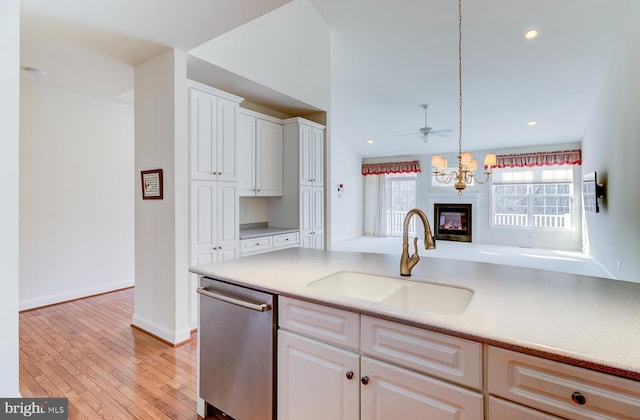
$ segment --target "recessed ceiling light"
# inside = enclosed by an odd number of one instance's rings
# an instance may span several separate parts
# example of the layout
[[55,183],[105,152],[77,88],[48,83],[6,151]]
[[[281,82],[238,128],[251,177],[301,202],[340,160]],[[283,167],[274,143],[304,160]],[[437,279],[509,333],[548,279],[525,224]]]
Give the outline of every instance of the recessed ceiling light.
[[372,144],[375,142],[372,140],[368,140],[367,142],[368,144]]
[[526,124],[529,126],[536,126],[537,124],[537,122],[535,121],[530,121]]
[[530,30],[525,33],[525,38],[528,39],[533,39],[537,37],[538,35],[538,31],[534,29]]

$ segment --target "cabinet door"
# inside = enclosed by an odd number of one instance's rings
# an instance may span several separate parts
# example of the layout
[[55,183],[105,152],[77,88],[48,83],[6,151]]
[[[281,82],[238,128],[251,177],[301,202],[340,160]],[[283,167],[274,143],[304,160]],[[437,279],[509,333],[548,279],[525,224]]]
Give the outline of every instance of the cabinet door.
[[299,225],[301,236],[308,234],[313,231],[313,193],[314,189],[312,187],[302,186],[300,188],[300,218]]
[[300,235],[301,247],[309,248],[324,249],[324,188],[319,188],[304,186],[300,186]]
[[324,168],[324,130],[316,128],[312,128],[312,151],[311,162],[313,176],[312,177],[314,186],[323,186]]
[[353,420],[359,419],[359,356],[355,353],[284,331],[280,330],[278,334],[278,420],[323,420],[330,419]]
[[[361,373],[363,380],[361,390],[361,418],[381,420],[411,419],[468,420],[483,419],[484,414],[483,405],[483,395],[433,378],[365,357],[361,357]],[[363,379],[367,378],[366,385]]]
[[238,146],[238,172],[239,196],[255,196],[255,180],[256,176],[255,172],[256,160],[256,132],[255,128],[256,120],[254,117],[240,113],[238,120],[238,134],[237,138]]
[[237,144],[236,139],[239,107],[236,102],[222,98],[217,98],[217,139],[216,156],[217,180],[222,181],[237,181],[238,177],[237,168]]
[[218,230],[218,252],[221,254],[219,259],[231,259],[237,257],[239,242],[239,225],[238,221],[239,215],[239,204],[237,192],[237,185],[233,183],[220,182],[218,185],[218,200],[217,214]]
[[257,196],[283,196],[283,172],[284,166],[283,155],[284,137],[282,125],[268,121],[257,119],[256,126],[256,191]]
[[315,173],[314,170],[314,157],[313,153],[314,149],[312,131],[312,127],[302,124],[299,127],[299,142],[300,149],[299,154],[300,176],[300,185],[312,186]]
[[319,249],[324,249],[324,188],[313,188],[312,191],[312,217],[311,215],[312,228],[314,239],[314,248]]
[[211,263],[216,261],[217,249],[218,244],[216,220],[218,199],[217,192],[216,183],[211,181],[191,181],[191,206],[190,210],[191,250],[191,264],[198,265]]
[[217,169],[217,152],[216,148],[217,124],[217,97],[208,93],[195,89],[190,89],[190,105],[189,109],[190,127],[190,132],[191,178],[202,180],[215,180]]

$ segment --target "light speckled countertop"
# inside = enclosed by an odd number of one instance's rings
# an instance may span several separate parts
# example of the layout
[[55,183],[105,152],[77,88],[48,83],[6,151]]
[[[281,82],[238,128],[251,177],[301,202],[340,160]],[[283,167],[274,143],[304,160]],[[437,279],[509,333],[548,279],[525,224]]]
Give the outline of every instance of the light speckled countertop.
[[297,228],[292,228],[270,227],[260,227],[258,228],[240,229],[239,234],[239,239],[249,239],[267,236],[272,235],[282,234],[296,232],[300,230]]
[[413,270],[412,280],[423,280],[465,287],[474,290],[474,296],[465,311],[458,315],[445,315],[423,311],[411,311],[379,303],[322,292],[305,287],[308,283],[340,271],[354,271],[399,277],[399,255],[356,253],[294,248],[191,268],[192,272],[282,295],[290,296],[370,315],[561,361],[633,379],[640,380],[640,283],[634,283],[517,267],[428,257],[428,251],[420,250],[421,260]]

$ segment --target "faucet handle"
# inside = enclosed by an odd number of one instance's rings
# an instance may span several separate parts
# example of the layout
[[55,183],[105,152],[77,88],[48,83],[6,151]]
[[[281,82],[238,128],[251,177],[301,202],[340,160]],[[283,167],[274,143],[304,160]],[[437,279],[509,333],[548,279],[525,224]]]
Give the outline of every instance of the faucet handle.
[[418,241],[418,237],[415,237],[413,241],[414,247],[414,255],[417,256],[418,254],[418,244],[417,246]]

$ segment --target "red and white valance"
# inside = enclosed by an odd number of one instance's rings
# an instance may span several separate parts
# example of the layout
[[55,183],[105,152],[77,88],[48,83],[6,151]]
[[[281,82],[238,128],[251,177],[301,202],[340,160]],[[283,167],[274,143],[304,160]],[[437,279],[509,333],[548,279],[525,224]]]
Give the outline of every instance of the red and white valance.
[[543,166],[570,165],[581,165],[581,150],[570,150],[568,151],[540,152],[534,153],[499,155],[496,156],[496,168],[530,167]]
[[419,160],[414,161],[396,162],[374,163],[362,164],[362,175],[378,175],[385,174],[408,173],[419,173],[421,172]]

